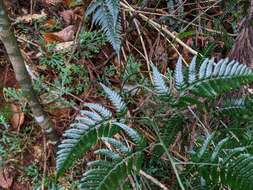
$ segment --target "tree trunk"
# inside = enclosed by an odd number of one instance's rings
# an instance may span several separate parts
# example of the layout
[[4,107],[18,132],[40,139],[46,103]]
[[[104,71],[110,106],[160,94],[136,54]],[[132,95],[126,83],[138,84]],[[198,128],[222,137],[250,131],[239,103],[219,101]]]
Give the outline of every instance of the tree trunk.
[[31,110],[34,118],[36,121],[42,128],[47,138],[51,141],[56,142],[58,138],[56,133],[53,127],[53,124],[47,114],[45,113],[36,96],[32,85],[32,81],[26,69],[25,63],[20,50],[15,36],[13,31],[11,27],[10,21],[5,8],[3,0],[0,0],[0,38],[4,45],[15,73],[16,78],[19,83],[20,87],[25,95]]
[[235,43],[229,55],[229,57],[238,61],[241,63],[245,64],[251,68],[253,68],[253,0],[251,0],[249,14],[247,17],[246,16],[242,22],[241,30],[235,41]]

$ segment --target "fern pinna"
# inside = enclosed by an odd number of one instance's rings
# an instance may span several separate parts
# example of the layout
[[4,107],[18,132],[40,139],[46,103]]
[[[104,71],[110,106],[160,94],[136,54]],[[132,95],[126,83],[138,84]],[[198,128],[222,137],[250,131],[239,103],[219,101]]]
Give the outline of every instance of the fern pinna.
[[121,27],[121,21],[119,12],[120,8],[120,1],[118,0],[93,0],[90,4],[86,11],[86,16],[92,15],[92,20],[94,24],[96,24],[100,25],[103,31],[106,35],[108,40],[111,44],[116,52],[119,53],[121,44],[121,39],[120,35]]

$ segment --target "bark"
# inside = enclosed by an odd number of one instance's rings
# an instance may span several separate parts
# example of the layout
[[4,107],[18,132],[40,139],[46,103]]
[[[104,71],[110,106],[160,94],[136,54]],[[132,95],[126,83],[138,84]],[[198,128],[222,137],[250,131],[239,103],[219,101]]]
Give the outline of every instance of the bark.
[[32,83],[32,81],[26,69],[25,63],[18,45],[17,41],[10,23],[10,21],[5,8],[3,0],[0,0],[0,38],[4,45],[15,73],[16,78],[21,88],[25,95],[34,118],[36,121],[42,128],[47,138],[52,142],[56,142],[58,138],[56,133],[53,127],[53,123],[48,116],[44,111],[38,99],[35,94]]
[[241,63],[245,64],[251,68],[253,68],[253,0],[251,0],[250,8],[248,16],[244,18],[243,22],[242,20],[241,30],[235,41],[235,43],[229,55],[229,57],[234,59],[240,62]]

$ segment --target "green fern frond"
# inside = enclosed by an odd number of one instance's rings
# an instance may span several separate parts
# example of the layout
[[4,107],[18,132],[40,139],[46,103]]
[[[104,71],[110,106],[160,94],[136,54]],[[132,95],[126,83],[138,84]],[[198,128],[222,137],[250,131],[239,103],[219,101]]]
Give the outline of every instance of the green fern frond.
[[[123,125],[127,131],[127,127],[123,124],[118,123],[112,125],[113,121],[112,112],[103,106],[99,104],[90,103],[86,103],[83,105],[91,110],[81,110],[79,115],[75,119],[75,121],[71,124],[71,128],[65,131],[63,135],[64,138],[61,143],[58,147],[56,163],[57,163],[57,177],[61,176],[64,172],[66,170],[72,166],[75,161],[79,158],[89,149],[95,144],[96,144],[99,138],[104,137],[110,137],[119,131],[119,125]],[[118,94],[107,87],[101,84],[105,92],[116,108],[119,113],[126,109],[126,106],[122,99]],[[135,138],[137,138],[135,133],[131,129],[128,131],[133,137],[135,134]],[[109,141],[112,143],[114,141]],[[124,150],[122,146],[122,151]],[[116,147],[116,141],[115,142]]]
[[[213,60],[205,59],[203,63],[202,63],[200,67],[198,76],[191,71],[190,74],[188,84],[183,90],[184,91],[184,95],[188,92],[198,96],[209,97],[209,98],[216,97],[227,92],[240,88],[243,85],[253,82],[253,77],[252,70],[245,65],[239,63],[234,61],[229,61],[227,57],[227,59],[219,61],[216,65]],[[191,70],[193,69],[190,67]]]
[[89,149],[95,144],[96,144],[99,137],[107,136],[111,136],[117,132],[119,131],[115,128],[116,127],[110,125],[110,120],[105,120],[105,118],[102,122],[98,122],[94,121],[94,125],[87,125],[87,121],[86,123],[87,118],[83,117],[85,118],[78,120],[70,126],[73,128],[67,130],[63,135],[65,139],[64,139],[58,147],[56,163],[57,163],[57,175],[60,176],[62,175],[64,171],[71,167],[75,161],[79,158]]
[[119,53],[121,44],[121,39],[120,35],[121,29],[121,22],[119,13],[120,7],[119,0],[93,0],[90,4],[86,11],[86,15],[88,16],[93,14],[93,18],[92,20],[94,24],[96,24],[100,25],[103,31],[106,35],[108,40],[111,44],[116,52]]
[[157,92],[157,93],[161,94],[165,94],[169,93],[169,89],[165,83],[165,82],[161,73],[160,73],[155,65],[151,64],[152,70],[152,76],[154,84],[155,89]]

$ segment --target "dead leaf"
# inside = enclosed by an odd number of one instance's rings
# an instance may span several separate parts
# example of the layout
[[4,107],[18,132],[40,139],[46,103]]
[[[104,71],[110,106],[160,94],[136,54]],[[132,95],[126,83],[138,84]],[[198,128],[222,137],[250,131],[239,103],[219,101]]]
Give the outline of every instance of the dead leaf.
[[78,7],[77,8],[69,10],[67,10],[60,12],[60,14],[63,19],[67,25],[71,24],[72,23],[76,23],[80,22],[83,15],[83,13],[82,8]]
[[22,22],[27,23],[32,22],[34,20],[39,20],[47,17],[47,15],[44,11],[43,9],[40,14],[30,14],[22,16],[16,18],[15,22],[18,23]]
[[75,26],[73,25],[71,25],[58,32],[47,33],[46,32],[43,36],[46,42],[52,43],[53,42],[65,42],[72,41],[74,38],[75,30]]
[[73,10],[66,10],[61,12],[60,13],[60,14],[63,19],[68,26],[72,21],[73,20],[75,20],[75,15]]
[[6,168],[0,168],[0,187],[4,188],[2,189],[6,189],[10,188],[13,182],[13,176],[12,176],[10,171]]
[[10,105],[11,109],[12,113],[13,113],[11,119],[11,124],[13,128],[18,130],[18,132],[20,128],[24,122],[25,117],[23,112],[21,110],[20,106],[14,105],[16,104],[12,104]]

